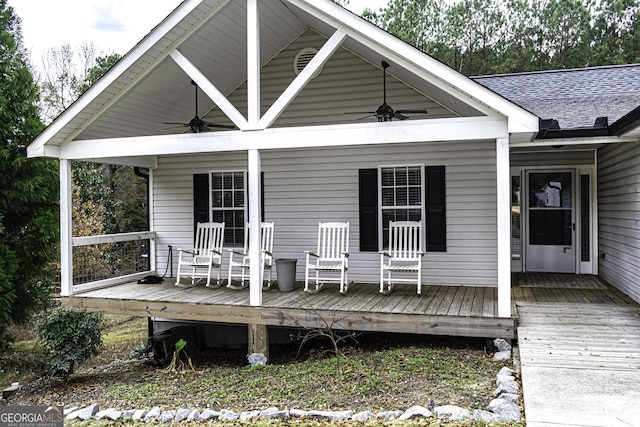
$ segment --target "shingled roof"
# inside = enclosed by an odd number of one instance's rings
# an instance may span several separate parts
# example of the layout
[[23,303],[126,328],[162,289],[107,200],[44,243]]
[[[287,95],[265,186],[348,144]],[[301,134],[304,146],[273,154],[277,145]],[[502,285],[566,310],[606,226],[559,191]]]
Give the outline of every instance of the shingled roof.
[[614,123],[640,105],[640,64],[627,65],[522,73],[472,77],[472,79],[534,114],[543,120],[556,120],[561,129],[593,128],[597,118],[607,116],[609,125]]

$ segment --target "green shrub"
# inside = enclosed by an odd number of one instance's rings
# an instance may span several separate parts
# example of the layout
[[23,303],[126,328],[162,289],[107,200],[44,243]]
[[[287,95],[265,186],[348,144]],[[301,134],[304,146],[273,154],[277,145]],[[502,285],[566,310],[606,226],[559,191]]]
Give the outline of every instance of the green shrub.
[[97,354],[102,345],[103,315],[98,312],[84,312],[74,308],[58,307],[46,312],[36,323],[35,327],[38,333],[39,340],[44,344],[44,348],[49,360],[49,368],[52,375],[61,376],[65,382],[69,375],[74,373],[75,366],[83,363],[92,356]]

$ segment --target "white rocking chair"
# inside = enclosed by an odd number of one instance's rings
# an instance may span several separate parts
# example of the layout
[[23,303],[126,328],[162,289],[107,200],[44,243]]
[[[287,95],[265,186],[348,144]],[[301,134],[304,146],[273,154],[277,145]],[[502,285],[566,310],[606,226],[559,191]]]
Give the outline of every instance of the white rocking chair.
[[[249,223],[245,227],[244,248],[241,252],[240,250],[229,249],[230,255],[227,288],[238,290],[246,288],[249,277],[250,260],[249,255]],[[264,291],[270,289],[272,281],[272,272],[273,258],[272,254],[273,248],[274,222],[263,222],[260,224],[261,236],[261,242],[260,247],[261,255],[260,262],[263,270],[267,276],[267,285],[262,287]],[[239,279],[241,283],[239,286],[232,283],[233,278]],[[233,272],[238,269],[241,271]]]
[[[391,293],[396,283],[413,283],[417,284],[417,295],[421,294],[422,264],[422,258],[424,254],[422,251],[422,244],[421,223],[413,221],[405,221],[395,222],[391,221],[389,224],[389,247],[387,251],[380,251],[380,293],[387,294]],[[405,277],[392,277],[392,273],[398,273]],[[415,278],[406,277],[409,274],[418,276]]]
[[[192,286],[196,284],[196,279],[206,278],[206,286],[211,286],[211,274],[213,269],[217,270],[217,281],[215,287],[221,286],[220,273],[224,240],[224,223],[198,223],[196,233],[194,249],[189,250],[178,248],[179,255],[176,286],[184,286],[180,281],[182,277],[186,276],[190,278]],[[183,271],[186,268],[188,272]]]
[[[326,282],[338,282],[340,285],[340,293],[346,296],[348,289],[348,270],[349,248],[349,223],[335,222],[329,222],[325,223],[319,223],[318,232],[318,237],[317,252],[305,251],[306,257],[305,282],[305,291],[311,293],[318,293]],[[310,290],[309,283],[309,274],[310,270],[315,270],[315,288]],[[338,277],[332,276],[320,276],[321,273],[339,273]]]

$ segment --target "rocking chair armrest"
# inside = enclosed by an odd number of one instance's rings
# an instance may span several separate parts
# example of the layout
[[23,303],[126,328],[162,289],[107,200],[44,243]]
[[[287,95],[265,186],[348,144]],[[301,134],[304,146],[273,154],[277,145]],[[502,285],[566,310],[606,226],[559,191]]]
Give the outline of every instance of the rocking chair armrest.
[[178,253],[179,252],[183,252],[194,256],[196,255],[196,251],[192,249],[189,249],[177,248]]
[[349,257],[349,252],[342,252],[341,254],[347,258]]
[[386,257],[391,257],[390,253],[386,251],[379,251],[379,254]]
[[247,254],[245,252],[230,248],[229,250],[228,248],[228,252],[238,255],[242,256],[246,256]]
[[268,256],[272,256],[272,252],[267,250],[261,250],[262,253],[268,255]]
[[211,250],[211,254],[215,254],[221,256],[223,255],[221,251],[215,250]]
[[313,256],[314,257],[319,258],[319,255],[313,252],[309,251],[304,251],[305,254],[309,256]]

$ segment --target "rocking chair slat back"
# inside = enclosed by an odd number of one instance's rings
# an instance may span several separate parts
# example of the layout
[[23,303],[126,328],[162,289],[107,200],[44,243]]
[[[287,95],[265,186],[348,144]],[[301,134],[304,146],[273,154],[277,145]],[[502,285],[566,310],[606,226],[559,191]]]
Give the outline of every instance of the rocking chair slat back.
[[349,252],[349,223],[328,222],[319,224],[317,253],[321,259],[328,260],[343,260],[343,254]]
[[390,230],[389,253],[391,257],[397,260],[416,260],[422,255],[421,234],[421,223],[410,221],[390,222]]

